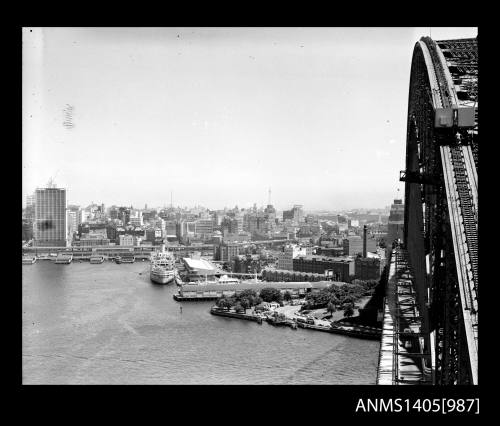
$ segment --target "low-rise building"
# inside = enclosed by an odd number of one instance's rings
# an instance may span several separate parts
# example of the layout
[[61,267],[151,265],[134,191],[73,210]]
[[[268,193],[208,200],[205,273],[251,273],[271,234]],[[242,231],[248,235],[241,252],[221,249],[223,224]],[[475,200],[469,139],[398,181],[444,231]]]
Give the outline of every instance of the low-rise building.
[[344,252],[344,248],[342,247],[318,247],[316,254],[331,257],[338,257],[342,256]]
[[122,246],[134,246],[135,244],[135,237],[132,235],[127,234],[123,235],[119,235],[119,245]]
[[[354,235],[356,236],[350,236],[344,239],[343,241],[344,255],[349,256],[356,256],[363,253],[363,238],[360,236]],[[366,239],[367,246],[366,248],[368,252],[375,252],[377,249],[377,242],[375,238],[371,236],[367,236],[367,241]]]
[[349,282],[351,276],[354,276],[355,270],[354,260],[351,258],[332,258],[321,256],[301,256],[293,259],[293,271],[308,272],[319,274],[325,274],[325,271],[332,271],[331,274],[333,275],[334,279],[338,281]]
[[284,246],[282,251],[278,255],[278,269],[294,271],[293,260],[299,256],[312,256],[313,246],[302,246],[291,244],[289,244]]
[[73,246],[78,247],[88,247],[109,246],[111,241],[107,238],[98,237],[96,238],[90,237],[90,239],[87,235],[87,237],[83,237],[78,240],[74,240],[72,244]]
[[219,246],[220,252],[220,260],[224,262],[229,261],[235,256],[238,256],[240,253],[240,245],[235,243],[228,243],[224,242]]

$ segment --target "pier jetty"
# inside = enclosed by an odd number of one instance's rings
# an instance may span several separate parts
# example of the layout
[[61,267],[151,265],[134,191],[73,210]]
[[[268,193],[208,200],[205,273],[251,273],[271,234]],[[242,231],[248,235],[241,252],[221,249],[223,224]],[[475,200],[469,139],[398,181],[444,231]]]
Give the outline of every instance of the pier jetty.
[[381,340],[382,330],[374,327],[362,326],[350,326],[333,324],[331,327],[319,325],[315,325],[299,322],[297,322],[298,327],[306,329],[309,329],[350,336],[359,338],[375,340]]
[[231,312],[220,309],[216,307],[212,307],[210,311],[211,314],[221,316],[241,319],[258,322],[260,324],[262,324],[262,317],[257,315],[247,314],[243,313]]

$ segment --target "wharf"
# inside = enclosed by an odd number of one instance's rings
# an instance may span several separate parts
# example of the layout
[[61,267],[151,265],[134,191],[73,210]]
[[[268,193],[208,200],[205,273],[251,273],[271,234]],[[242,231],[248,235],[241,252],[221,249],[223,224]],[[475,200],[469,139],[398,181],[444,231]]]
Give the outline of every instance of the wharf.
[[382,330],[375,328],[371,327],[355,326],[349,326],[349,328],[342,326],[326,327],[328,326],[315,325],[299,322],[296,324],[301,328],[310,329],[332,333],[346,335],[363,339],[380,340],[382,334]]
[[[277,320],[271,316],[265,319],[270,325],[279,326],[288,326],[294,329],[300,328],[317,330],[337,334],[341,334],[364,339],[380,340],[382,332],[379,328],[352,325],[348,326],[338,325],[331,327],[303,323],[288,319],[282,320]],[[210,311],[212,315],[217,315],[222,316],[247,320],[254,321],[262,324],[263,319],[261,316],[224,311],[213,306]]]
[[205,296],[201,297],[201,296],[196,297],[198,296],[191,297],[193,296],[185,297],[187,296],[182,296],[179,294],[173,294],[173,299],[180,302],[185,301],[212,301],[216,300],[221,296]]
[[211,314],[215,315],[241,319],[258,322],[260,324],[262,324],[262,317],[254,315],[238,313],[234,312],[230,312],[218,309],[219,308],[212,307],[210,311]]
[[288,319],[283,320],[279,319],[276,319],[272,317],[269,317],[265,320],[270,324],[276,326],[288,326],[292,328],[293,329],[297,329],[297,324],[295,321]]

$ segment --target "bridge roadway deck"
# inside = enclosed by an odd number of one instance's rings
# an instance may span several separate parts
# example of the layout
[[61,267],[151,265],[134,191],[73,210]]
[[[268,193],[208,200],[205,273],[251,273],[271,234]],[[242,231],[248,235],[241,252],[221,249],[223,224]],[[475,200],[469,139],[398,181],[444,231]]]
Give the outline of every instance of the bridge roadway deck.
[[420,322],[413,285],[408,265],[404,259],[404,252],[399,248],[395,248],[391,256],[389,274],[384,307],[384,315],[377,381],[377,385],[408,385],[429,384],[430,372],[423,367],[423,357],[429,356],[420,353],[418,341],[420,334]]

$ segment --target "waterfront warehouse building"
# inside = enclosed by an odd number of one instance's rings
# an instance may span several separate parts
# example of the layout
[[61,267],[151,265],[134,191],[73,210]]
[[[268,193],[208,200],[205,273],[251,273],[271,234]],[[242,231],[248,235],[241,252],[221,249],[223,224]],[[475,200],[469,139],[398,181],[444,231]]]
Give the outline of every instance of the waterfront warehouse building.
[[280,290],[281,293],[289,292],[293,295],[299,296],[303,296],[308,293],[315,293],[332,285],[343,285],[346,283],[341,283],[329,281],[307,282],[266,282],[245,281],[235,284],[203,284],[199,285],[193,284],[184,284],[179,289],[179,295],[182,300],[210,299],[214,300],[223,296],[232,296],[244,290],[253,289],[258,293],[265,288],[274,288]]
[[67,206],[66,189],[51,186],[47,188],[38,188],[35,192],[35,215],[34,238],[34,245],[40,247],[66,247],[68,244]]
[[264,269],[262,272],[262,277],[264,281],[271,282],[299,282],[306,281],[310,282],[315,281],[324,281],[326,274],[322,274],[294,271],[274,269]]

